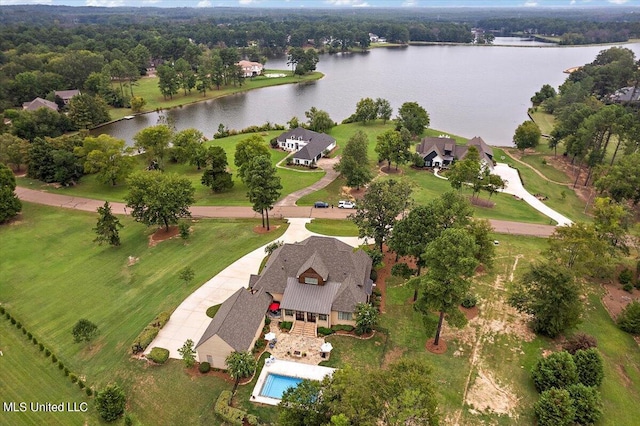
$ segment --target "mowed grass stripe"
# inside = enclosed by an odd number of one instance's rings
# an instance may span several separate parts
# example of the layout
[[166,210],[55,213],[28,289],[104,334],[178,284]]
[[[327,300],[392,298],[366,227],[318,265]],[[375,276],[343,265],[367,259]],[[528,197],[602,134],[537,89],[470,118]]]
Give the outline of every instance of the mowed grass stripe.
[[[0,320],[0,349],[4,353],[0,360],[0,394],[2,403],[13,402],[17,404],[21,402],[30,403],[74,403],[78,404],[91,400],[83,395],[84,391],[70,381],[58,367],[35,345],[3,316]],[[14,426],[19,425],[83,425],[88,418],[89,414],[75,413],[31,412],[28,408],[26,412],[3,412],[0,416],[0,425]]]

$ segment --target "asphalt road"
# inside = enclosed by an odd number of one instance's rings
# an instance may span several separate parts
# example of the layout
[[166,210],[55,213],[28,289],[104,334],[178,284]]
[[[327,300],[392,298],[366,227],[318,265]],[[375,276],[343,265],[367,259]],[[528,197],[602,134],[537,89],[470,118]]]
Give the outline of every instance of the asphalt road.
[[[16,193],[21,200],[28,202],[52,206],[91,212],[96,212],[97,208],[103,205],[105,201],[39,191],[21,187],[16,187]],[[313,218],[344,219],[353,211],[334,208],[317,209],[309,206],[305,207],[297,206],[277,206],[268,213],[273,218]],[[231,206],[192,206],[190,210],[193,217],[214,218],[260,218],[259,214],[253,211],[251,207]],[[496,220],[491,219],[490,222],[494,229],[498,233],[544,237],[550,236],[555,230],[555,226]],[[111,202],[112,211],[117,214],[129,214],[124,203]]]

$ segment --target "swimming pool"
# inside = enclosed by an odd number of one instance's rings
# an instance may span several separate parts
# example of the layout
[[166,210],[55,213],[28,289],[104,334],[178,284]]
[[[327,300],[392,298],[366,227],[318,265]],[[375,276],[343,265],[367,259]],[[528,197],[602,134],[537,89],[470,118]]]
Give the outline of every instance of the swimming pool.
[[296,387],[304,379],[270,373],[269,372],[259,395],[276,399],[281,399],[285,390],[291,387]]

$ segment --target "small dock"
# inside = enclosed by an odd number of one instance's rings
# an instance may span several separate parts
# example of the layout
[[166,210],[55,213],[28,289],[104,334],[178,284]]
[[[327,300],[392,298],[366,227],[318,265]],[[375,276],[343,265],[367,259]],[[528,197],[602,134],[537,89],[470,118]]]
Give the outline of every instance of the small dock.
[[567,69],[563,71],[563,73],[570,74],[582,68],[581,66],[575,66],[577,67],[572,67]]

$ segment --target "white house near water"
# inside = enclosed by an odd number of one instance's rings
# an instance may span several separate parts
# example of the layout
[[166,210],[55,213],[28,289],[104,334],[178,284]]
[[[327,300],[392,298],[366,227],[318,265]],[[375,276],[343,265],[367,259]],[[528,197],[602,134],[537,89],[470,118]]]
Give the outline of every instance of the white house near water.
[[310,166],[319,160],[326,152],[330,151],[336,147],[336,140],[328,135],[298,127],[282,134],[277,137],[278,146],[287,151],[291,151],[295,152],[292,158],[293,164]]

